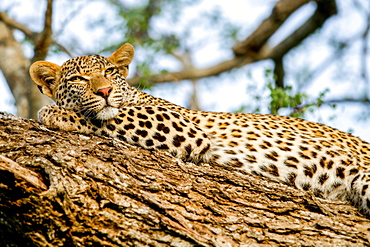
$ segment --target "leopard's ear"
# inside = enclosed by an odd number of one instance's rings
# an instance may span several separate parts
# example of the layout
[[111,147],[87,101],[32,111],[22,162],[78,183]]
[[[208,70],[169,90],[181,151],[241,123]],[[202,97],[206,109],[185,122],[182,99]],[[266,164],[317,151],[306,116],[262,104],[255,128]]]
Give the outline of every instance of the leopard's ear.
[[32,79],[37,85],[40,91],[44,94],[52,98],[52,85],[55,83],[56,79],[56,75],[59,70],[60,72],[61,67],[53,63],[43,61],[39,61],[32,64],[29,71],[30,71],[30,75]]
[[127,43],[123,45],[108,58],[108,60],[112,63],[117,66],[121,74],[126,78],[128,74],[128,68],[134,56],[134,48],[131,44]]

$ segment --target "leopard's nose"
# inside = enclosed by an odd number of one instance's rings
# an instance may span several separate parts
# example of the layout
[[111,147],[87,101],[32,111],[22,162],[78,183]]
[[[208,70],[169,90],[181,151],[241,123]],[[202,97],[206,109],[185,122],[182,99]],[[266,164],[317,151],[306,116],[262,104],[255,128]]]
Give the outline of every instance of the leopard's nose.
[[112,87],[104,87],[106,88],[101,88],[96,91],[95,94],[104,97],[102,98],[107,98],[110,94],[112,90]]

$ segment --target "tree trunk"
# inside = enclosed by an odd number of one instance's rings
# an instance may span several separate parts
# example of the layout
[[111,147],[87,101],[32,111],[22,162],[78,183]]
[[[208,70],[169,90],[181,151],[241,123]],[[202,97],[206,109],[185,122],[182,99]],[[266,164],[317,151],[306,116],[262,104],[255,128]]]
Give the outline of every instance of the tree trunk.
[[6,25],[0,21],[0,68],[3,74],[14,97],[18,115],[24,117],[28,117],[28,108],[27,85],[25,84],[27,79],[28,69],[30,65],[29,60],[25,58],[23,52],[22,47],[20,43],[16,41],[13,35],[13,31]]
[[366,246],[370,245],[370,221],[359,214],[355,208],[344,203],[321,200],[293,188],[223,167],[185,163],[164,153],[146,150],[126,144],[114,139],[50,130],[34,121],[0,114],[0,246],[186,246]]
[[30,60],[25,57],[21,43],[15,40],[12,29],[10,28],[0,20],[0,68],[6,80],[14,98],[18,116],[37,119],[37,111],[42,107],[52,102],[49,98],[41,94],[35,84],[31,79],[28,71],[30,64]]

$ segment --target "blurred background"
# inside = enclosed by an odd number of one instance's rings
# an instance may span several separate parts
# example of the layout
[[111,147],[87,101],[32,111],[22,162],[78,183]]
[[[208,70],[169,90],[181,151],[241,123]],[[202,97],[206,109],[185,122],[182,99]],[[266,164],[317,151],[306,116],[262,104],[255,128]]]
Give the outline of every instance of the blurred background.
[[41,94],[29,77],[28,70],[31,63],[41,59],[60,64],[72,57],[91,54],[109,55],[126,42],[133,44],[136,52],[134,60],[130,68],[129,83],[153,95],[192,109],[210,111],[264,113],[298,117],[328,125],[353,134],[370,142],[370,70],[369,59],[370,1],[366,0],[228,0],[73,0],[1,0],[0,13],[0,111],[6,111],[26,118],[36,118],[36,113],[44,105],[52,102]]

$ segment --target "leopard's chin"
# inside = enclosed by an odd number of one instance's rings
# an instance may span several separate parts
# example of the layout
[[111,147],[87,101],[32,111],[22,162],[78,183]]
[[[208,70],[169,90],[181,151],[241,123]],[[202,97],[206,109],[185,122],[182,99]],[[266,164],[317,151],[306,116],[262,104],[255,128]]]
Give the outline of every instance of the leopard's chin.
[[119,110],[117,108],[109,106],[108,106],[106,107],[105,107],[100,111],[96,114],[96,118],[102,120],[108,120],[113,118],[117,116],[119,112]]

